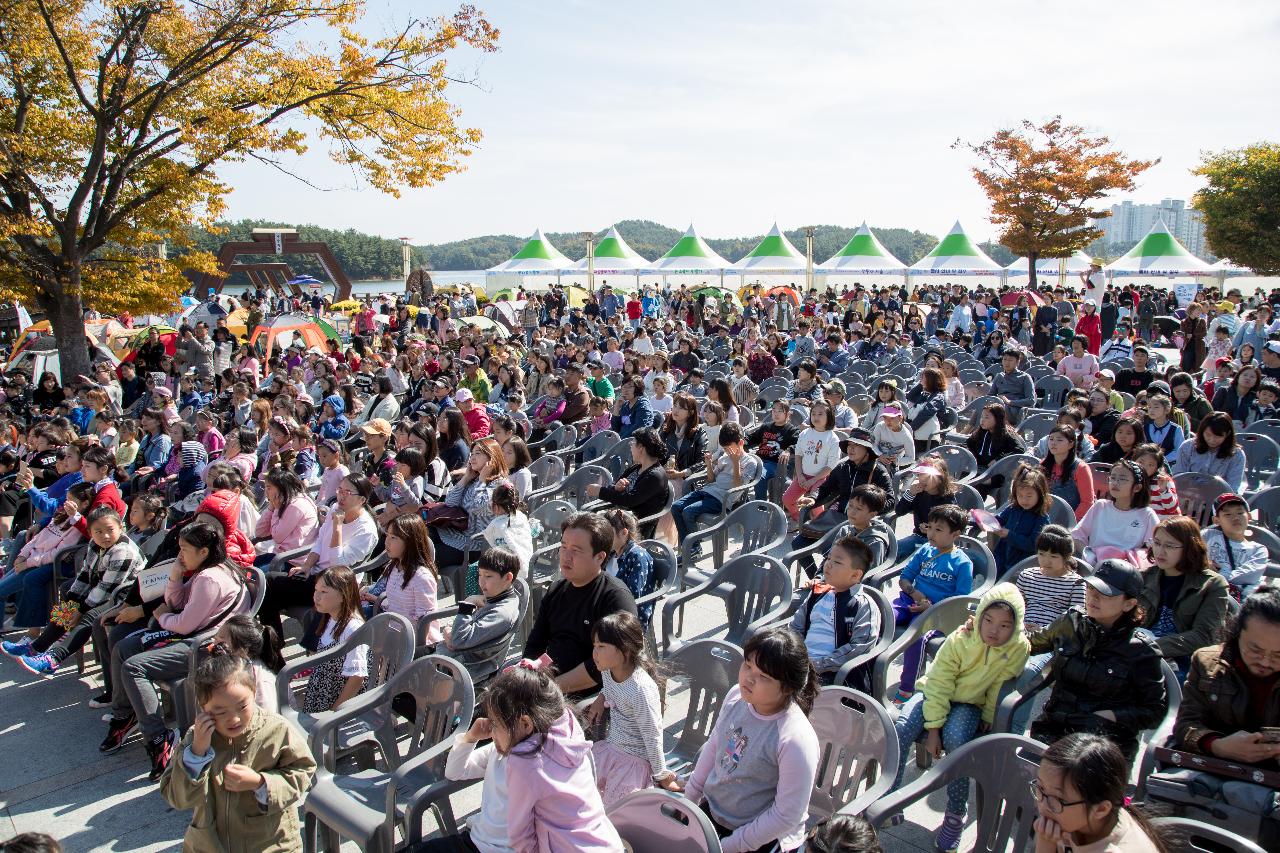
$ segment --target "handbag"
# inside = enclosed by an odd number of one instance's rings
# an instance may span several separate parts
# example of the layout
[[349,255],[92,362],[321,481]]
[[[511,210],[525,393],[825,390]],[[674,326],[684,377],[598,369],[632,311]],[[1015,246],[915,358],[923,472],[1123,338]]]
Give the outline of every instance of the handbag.
[[451,506],[443,502],[427,502],[422,511],[422,516],[428,525],[443,528],[464,531],[469,527],[470,520],[467,512],[464,508]]

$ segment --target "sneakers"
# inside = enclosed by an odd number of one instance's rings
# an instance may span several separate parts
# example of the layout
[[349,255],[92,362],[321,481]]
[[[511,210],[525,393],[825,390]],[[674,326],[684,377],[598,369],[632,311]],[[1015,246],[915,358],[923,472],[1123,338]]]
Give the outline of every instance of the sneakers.
[[106,754],[112,754],[118,751],[124,744],[128,737],[137,725],[136,715],[131,712],[125,719],[112,718],[109,724],[109,729],[106,737],[99,746],[100,751]]
[[58,669],[58,662],[48,653],[33,656],[25,655],[17,658],[19,664],[31,673],[45,677],[51,677]]
[[[112,694],[105,692],[91,698],[88,703],[88,706],[93,709],[107,708],[112,706]],[[108,715],[108,720],[111,718]]]
[[936,847],[943,853],[954,853],[958,849],[965,822],[965,815],[945,812],[943,824],[935,836]]
[[17,658],[29,655],[31,652],[32,641],[30,637],[24,637],[17,641],[8,641],[0,642],[0,649],[6,654],[12,657]]
[[158,781],[164,773],[174,754],[178,743],[178,733],[174,730],[167,730],[166,732],[147,743],[146,748],[148,755],[151,760],[151,770],[149,776],[150,781]]

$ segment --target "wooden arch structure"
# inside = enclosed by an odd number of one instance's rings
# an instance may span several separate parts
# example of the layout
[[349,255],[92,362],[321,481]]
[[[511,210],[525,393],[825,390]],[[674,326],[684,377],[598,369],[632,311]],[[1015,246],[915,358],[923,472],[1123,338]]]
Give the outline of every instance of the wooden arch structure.
[[280,228],[259,228],[251,231],[251,241],[233,241],[225,243],[220,247],[217,257],[219,269],[227,271],[225,275],[204,274],[197,293],[207,293],[210,289],[220,293],[228,275],[239,270],[245,272],[256,286],[265,286],[274,291],[300,293],[301,287],[287,285],[288,280],[294,277],[291,268],[284,261],[272,262],[236,263],[237,258],[244,255],[263,256],[311,255],[317,257],[328,276],[336,286],[335,302],[350,299],[352,284],[326,242],[302,242],[296,230]]

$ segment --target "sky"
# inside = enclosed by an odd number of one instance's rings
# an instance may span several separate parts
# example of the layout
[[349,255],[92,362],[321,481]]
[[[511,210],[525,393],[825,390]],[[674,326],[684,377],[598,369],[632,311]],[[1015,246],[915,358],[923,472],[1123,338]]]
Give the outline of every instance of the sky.
[[[603,229],[619,219],[648,219],[682,229],[692,222],[706,238],[764,234],[775,220],[786,230],[812,224],[906,227],[943,235],[957,218],[976,239],[992,236],[987,199],[971,177],[972,154],[950,147],[957,138],[975,142],[1025,119],[1041,121],[1056,115],[1109,138],[1130,157],[1162,160],[1140,178],[1134,202],[1189,197],[1201,183],[1191,172],[1202,153],[1280,137],[1280,5],[1274,1],[1082,0],[1069,4],[995,0],[976,2],[786,2],[615,2],[474,0],[501,32],[499,53],[456,53],[449,70],[478,82],[449,89],[465,124],[483,130],[484,138],[461,172],[432,187],[387,197],[329,159],[320,140],[294,167],[321,190],[313,189],[266,166],[243,164],[221,170],[233,188],[227,217],[275,219],[359,230],[427,245],[486,234]],[[456,7],[417,0],[369,0],[365,32],[377,33],[413,14],[444,14]]]

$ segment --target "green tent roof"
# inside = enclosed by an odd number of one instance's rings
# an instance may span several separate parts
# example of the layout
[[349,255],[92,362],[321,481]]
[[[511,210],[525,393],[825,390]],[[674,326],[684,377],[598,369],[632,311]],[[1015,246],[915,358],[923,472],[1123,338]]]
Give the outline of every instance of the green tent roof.
[[541,230],[537,229],[521,249],[507,261],[490,268],[489,272],[534,272],[538,271],[553,272],[564,267],[569,266],[571,262],[550,243]]
[[[595,271],[623,271],[649,268],[649,262],[627,244],[615,226],[611,226],[603,238],[593,247],[594,267]],[[584,257],[570,267],[576,271],[586,270],[588,266],[586,257]]]
[[665,272],[681,271],[700,272],[729,268],[731,264],[717,253],[697,234],[692,223],[684,234],[671,249],[651,264],[652,271]]
[[1189,252],[1174,236],[1162,221],[1158,221],[1143,239],[1123,256],[1105,267],[1106,271],[1119,276],[1149,275],[1170,276],[1199,274],[1210,275],[1215,274],[1212,266]]
[[842,249],[826,261],[818,265],[819,269],[828,272],[842,272],[872,274],[879,273],[902,273],[907,267],[888,251],[864,222]]
[[1003,268],[984,253],[973,243],[957,220],[949,233],[926,255],[910,267],[912,272],[919,273],[943,275],[967,275],[1000,274]]
[[796,249],[775,223],[769,232],[755,248],[732,267],[737,270],[763,272],[769,270],[791,271],[804,269],[806,265],[805,255]]

